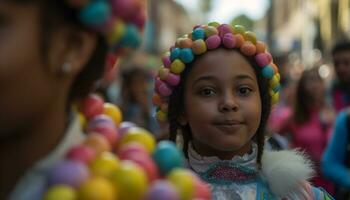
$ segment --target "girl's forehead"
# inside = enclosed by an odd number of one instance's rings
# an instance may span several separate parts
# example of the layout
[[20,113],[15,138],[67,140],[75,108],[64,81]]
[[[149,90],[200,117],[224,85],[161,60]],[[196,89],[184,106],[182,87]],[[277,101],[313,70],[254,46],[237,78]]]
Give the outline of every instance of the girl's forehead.
[[246,76],[250,76],[256,80],[254,69],[253,68],[246,58],[239,53],[235,51],[219,50],[219,49],[215,51],[209,52],[201,57],[194,63],[192,71],[190,73],[190,78],[195,78],[201,76],[215,76],[224,77],[229,76],[229,77],[233,76],[238,77]]

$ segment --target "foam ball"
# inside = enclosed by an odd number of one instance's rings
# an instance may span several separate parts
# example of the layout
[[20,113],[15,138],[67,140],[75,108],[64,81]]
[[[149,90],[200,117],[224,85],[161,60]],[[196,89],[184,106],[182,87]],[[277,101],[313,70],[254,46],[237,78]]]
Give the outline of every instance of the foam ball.
[[236,47],[240,48],[243,44],[245,41],[242,35],[241,34],[237,34],[235,35],[234,35],[236,43]]
[[136,124],[132,122],[126,121],[124,121],[120,123],[118,129],[118,130],[120,137],[121,137],[126,133],[128,129],[132,127],[136,127]]
[[274,88],[278,86],[279,84],[279,79],[277,75],[275,74],[269,81],[269,86],[272,88]]
[[223,38],[225,34],[229,33],[233,33],[233,29],[230,25],[226,24],[222,24],[217,28],[219,32],[219,36],[222,38]]
[[116,125],[119,125],[122,120],[122,113],[120,109],[115,105],[110,103],[104,103],[103,108],[104,106],[104,114],[105,114],[110,117],[112,118]]
[[216,22],[211,22],[207,24],[210,26],[212,26],[218,28],[216,27],[220,26],[220,23]]
[[99,114],[101,115],[97,115],[90,119],[87,126],[87,130],[93,130],[96,126],[100,125],[115,126],[114,120],[109,116],[104,114]]
[[257,54],[255,57],[255,59],[257,63],[260,67],[263,67],[271,63],[272,59],[271,55],[270,55],[267,53],[259,53],[261,54]]
[[152,103],[157,106],[160,106],[163,102],[160,96],[158,95],[160,94],[154,93],[152,97]]
[[111,173],[119,167],[119,163],[120,163],[119,159],[113,154],[109,152],[104,152],[100,155],[88,165],[93,175],[101,176],[107,178],[109,177]]
[[210,186],[209,184],[202,181],[201,181],[199,177],[195,176],[194,175],[195,185],[195,189],[194,198],[196,199],[207,200],[211,200],[211,191]]
[[142,10],[137,13],[137,14],[132,16],[130,20],[130,22],[134,23],[138,28],[138,29],[142,30],[145,25],[146,21],[146,15],[147,15],[145,11],[145,10],[142,9]]
[[181,60],[177,59],[176,59],[172,62],[171,67],[171,69],[170,67],[172,73],[179,74],[185,69],[185,65]]
[[105,179],[101,177],[92,177],[92,178],[83,183],[80,187],[78,191],[78,199],[81,200],[113,200],[117,199],[117,195],[118,191],[110,182]]
[[257,44],[257,40],[256,35],[255,33],[250,31],[246,31],[243,35],[243,36],[246,41],[250,41],[251,42],[255,45]]
[[167,181],[163,180],[159,180],[159,181],[154,182],[150,187],[146,195],[145,200],[178,200],[180,199],[174,186]]
[[175,48],[171,50],[170,58],[172,62],[173,60],[174,62],[174,60],[179,58],[180,56],[180,52],[181,52],[180,48]]
[[133,163],[129,161],[125,161],[121,162],[120,167],[112,173],[110,179],[114,186],[114,187],[119,189],[119,199],[138,200],[142,198],[145,194],[147,189],[147,177],[143,170],[140,167]]
[[273,77],[274,73],[274,72],[273,68],[269,65],[268,65],[264,67],[263,67],[262,71],[262,75],[266,78],[271,79]]
[[235,34],[239,34],[244,35],[244,34],[246,31],[245,27],[241,25],[237,25],[233,26],[233,33]]
[[71,160],[74,160],[82,162],[86,164],[93,160],[96,156],[94,149],[86,145],[78,145],[80,146],[76,146],[72,148],[71,148],[67,154],[67,158]]
[[244,55],[251,56],[255,54],[256,50],[256,48],[254,44],[253,43],[249,41],[245,41],[241,47],[241,50]]
[[141,41],[141,37],[139,33],[139,31],[136,26],[132,24],[128,24],[125,29],[125,31],[123,35],[118,44],[116,44],[115,48],[124,47],[136,48],[140,45]]
[[99,26],[106,22],[110,17],[111,15],[111,11],[109,6],[107,2],[103,1],[93,1],[95,2],[91,2],[80,11],[80,15],[79,17],[82,22],[87,25],[94,26],[98,27]]
[[101,123],[96,125],[92,128],[87,130],[89,131],[87,132],[93,132],[101,135],[105,137],[109,143],[109,144],[113,146],[117,141],[119,139],[119,135],[118,134],[117,129],[113,123],[113,125],[105,123]]
[[44,200],[75,200],[77,199],[77,195],[74,189],[71,187],[64,185],[59,185],[52,187],[45,193]]
[[126,21],[130,21],[133,15],[135,15],[135,13],[139,13],[140,7],[141,9],[140,5],[137,0],[118,0],[116,1],[111,1],[111,5],[113,10],[113,13],[117,14],[117,15]]
[[125,32],[125,27],[126,27],[123,21],[119,20],[116,20],[112,25],[111,29],[112,29],[109,33],[108,31],[107,40],[110,44],[114,44],[118,42],[121,39]]
[[178,193],[179,195],[180,193],[180,199],[184,200],[188,200],[192,199],[195,193],[195,181],[192,174],[188,170],[182,169],[173,169],[167,177],[167,181],[168,179],[175,187]]
[[207,47],[205,42],[203,41],[205,40],[200,39],[195,41],[194,41],[192,46],[192,50],[194,54],[199,55],[205,53],[207,51]]
[[171,62],[170,57],[168,56],[164,56],[163,55],[162,60],[164,67],[169,68],[170,68]]
[[133,127],[129,129],[128,129],[127,133],[122,137],[120,145],[126,144],[132,142],[138,142],[144,146],[147,151],[147,152],[151,153],[154,151],[156,143],[155,139],[151,133],[146,130],[142,128],[137,127]]
[[192,35],[192,39],[194,40],[203,39],[204,41],[205,37],[205,33],[204,29],[200,28],[195,28],[197,29],[193,30]]
[[96,156],[100,155],[101,153],[105,151],[109,151],[111,149],[111,145],[110,144],[106,138],[100,134],[95,133],[91,132],[93,133],[89,133],[88,136],[84,142],[85,145],[87,145],[92,148],[96,152]]
[[222,39],[223,45],[227,48],[234,48],[236,44],[235,38],[233,34],[232,33],[228,33],[224,35]]
[[208,26],[205,30],[205,33],[206,37],[209,37],[213,35],[218,35],[218,31],[216,27],[212,26]]
[[180,80],[180,76],[175,74],[169,73],[169,74],[166,79],[165,81],[169,84],[173,86],[175,86],[179,84]]
[[135,154],[129,154],[129,156],[124,160],[129,160],[133,162],[142,168],[145,173],[146,173],[149,184],[150,183],[157,179],[159,176],[158,172],[158,168],[154,161],[153,160],[149,155],[143,156]]
[[187,38],[181,38],[183,39],[179,41],[179,47],[182,48],[191,48],[192,46],[193,41],[191,39]]
[[157,120],[161,122],[165,122],[167,119],[167,114],[160,110],[156,113],[156,116]]
[[178,149],[174,143],[169,141],[161,141],[157,146],[157,147],[153,154],[153,157],[158,166],[160,171],[163,175],[167,174],[172,170],[179,167],[183,167],[184,163],[183,156],[182,152]]
[[205,42],[206,42],[207,49],[212,50],[210,49],[215,49],[219,47],[221,42],[221,38],[217,35],[213,35],[209,37],[208,37]]
[[104,102],[102,98],[99,96],[95,94],[91,94],[82,101],[80,105],[80,110],[84,115],[86,117],[89,119],[95,116],[103,113],[103,106]]
[[185,63],[189,63],[193,61],[194,57],[192,50],[189,48],[183,48],[185,49],[181,49],[180,55],[180,59]]
[[279,98],[279,93],[274,93],[271,97],[271,101],[272,105],[276,104],[278,102]]
[[85,129],[87,125],[87,121],[84,115],[80,112],[78,114],[78,118],[82,128]]
[[77,161],[69,160],[63,160],[52,168],[49,170],[47,180],[49,185],[57,185],[61,184],[68,185],[72,187],[77,187],[89,177],[89,172],[85,165],[82,163]]
[[164,96],[170,96],[172,94],[172,90],[167,84],[163,83],[163,84],[159,86],[158,90],[161,95]]
[[118,150],[118,155],[120,158],[120,159],[124,160],[130,157],[132,157],[132,155],[136,155],[141,157],[145,157],[149,156],[149,154],[143,145],[139,143],[135,142],[130,142],[132,143],[128,143],[121,146],[120,147]]
[[169,74],[170,70],[167,68],[161,68],[160,70],[159,68],[158,75],[159,73],[159,78],[164,81],[165,79],[166,81],[166,79]]
[[261,41],[257,41],[256,44],[256,46],[257,50],[256,50],[258,54],[263,53],[264,53],[266,49],[266,45],[262,42]]

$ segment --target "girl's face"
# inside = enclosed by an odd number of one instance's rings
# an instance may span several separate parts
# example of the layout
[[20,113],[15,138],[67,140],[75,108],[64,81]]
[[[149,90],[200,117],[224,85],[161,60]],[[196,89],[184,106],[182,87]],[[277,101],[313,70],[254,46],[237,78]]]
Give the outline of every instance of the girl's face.
[[222,49],[206,53],[194,63],[193,69],[189,74],[185,87],[184,112],[184,119],[189,125],[192,132],[194,147],[201,155],[212,156],[214,155],[224,159],[229,159],[236,155],[242,155],[250,150],[252,138],[259,127],[261,115],[261,100],[256,76],[254,70],[247,60],[238,52]]
[[[38,120],[37,116],[44,111],[50,109],[49,102],[54,102],[54,99],[59,99],[62,84],[59,84],[58,79],[48,73],[50,70],[44,63],[42,54],[40,50],[40,23],[38,6],[28,3],[19,4],[0,1],[0,8],[0,97],[0,139],[9,134],[17,131],[24,127],[28,127]],[[60,66],[61,63],[54,62],[52,66]],[[50,56],[58,56],[54,59],[60,59],[59,55],[47,54]]]

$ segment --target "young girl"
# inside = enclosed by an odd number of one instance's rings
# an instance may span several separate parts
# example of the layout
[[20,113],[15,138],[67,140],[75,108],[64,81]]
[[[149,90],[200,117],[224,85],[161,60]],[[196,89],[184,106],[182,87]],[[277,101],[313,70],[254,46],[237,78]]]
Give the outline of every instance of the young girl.
[[332,199],[329,195],[321,190],[311,186],[307,181],[312,175],[311,163],[300,153],[294,151],[264,152],[265,126],[272,106],[278,99],[279,79],[277,67],[273,64],[271,55],[266,51],[266,47],[262,42],[257,41],[254,33],[247,31],[241,26],[237,25],[233,27],[226,24],[210,23],[206,25],[196,26],[192,32],[178,39],[167,55],[163,59],[164,67],[160,69],[155,85],[156,93],[153,97],[153,101],[158,107],[157,117],[159,121],[169,120],[171,140],[175,140],[180,132],[183,138],[183,150],[188,159],[188,166],[212,186],[213,199]]
[[[72,104],[77,100],[85,97],[93,87],[93,83],[102,76],[108,48],[116,52],[123,47],[136,47],[139,42],[139,30],[144,22],[144,14],[141,1],[132,5],[114,0],[105,1],[93,0],[88,1],[52,0],[1,0],[0,5],[0,111],[0,155],[1,159],[0,172],[0,199],[39,199],[38,194],[42,192],[45,179],[45,173],[55,162],[63,157],[68,149],[74,145],[80,143],[83,137],[77,115],[72,108]],[[127,17],[129,23],[124,23]]]

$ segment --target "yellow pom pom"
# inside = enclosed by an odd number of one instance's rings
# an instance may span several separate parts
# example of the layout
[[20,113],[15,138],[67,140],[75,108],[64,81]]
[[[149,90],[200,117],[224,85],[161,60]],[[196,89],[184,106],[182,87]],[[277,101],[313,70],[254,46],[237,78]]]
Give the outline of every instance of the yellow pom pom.
[[159,110],[156,114],[156,118],[161,122],[165,122],[167,120],[167,116],[166,113],[161,110]]
[[122,112],[116,105],[109,103],[104,103],[104,114],[105,114],[111,117],[117,126],[118,125],[119,125],[122,120]]
[[209,24],[208,22],[208,26],[212,26],[218,28],[216,27],[220,26],[220,23],[216,22],[210,22]]
[[276,73],[269,81],[269,84],[270,88],[274,88],[278,86],[279,84],[279,79]]
[[61,199],[68,200],[75,200],[77,199],[77,195],[74,189],[68,186],[64,185],[56,185],[58,186],[51,187],[46,193],[44,197],[44,200],[63,200]]
[[243,36],[244,35],[246,31],[244,26],[240,25],[235,25],[234,27],[233,25],[233,30],[234,34],[241,34]]
[[246,31],[243,36],[244,37],[246,41],[250,41],[255,45],[257,44],[257,40],[256,35],[255,33],[250,31]]
[[92,178],[83,183],[80,187],[78,193],[78,199],[81,200],[93,200],[97,199],[102,200],[115,200],[117,196],[116,193],[117,193],[116,188],[113,187],[112,183],[101,177],[92,177]]
[[195,188],[195,181],[192,174],[187,170],[178,168],[171,171],[167,178],[175,187],[178,193],[179,195],[180,193],[180,199],[183,200],[188,200],[192,199],[194,194]]
[[120,20],[116,20],[116,21],[113,26],[112,31],[107,35],[107,39],[108,43],[112,44],[116,43],[120,40],[123,35],[125,31],[125,24]]
[[156,145],[156,141],[154,137],[151,133],[146,130],[142,128],[136,127],[131,127],[133,128],[129,128],[125,134],[121,139],[120,145],[126,144],[132,142],[137,142],[144,146],[146,150],[150,153],[152,153],[154,150]]
[[192,50],[194,54],[199,55],[205,53],[207,50],[206,43],[203,41],[205,40],[199,39],[195,41],[194,41],[192,46]]
[[181,60],[177,59],[176,59],[172,62],[171,67],[171,72],[176,73],[174,74],[179,74],[184,70],[185,66],[185,65]]

